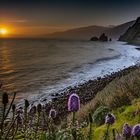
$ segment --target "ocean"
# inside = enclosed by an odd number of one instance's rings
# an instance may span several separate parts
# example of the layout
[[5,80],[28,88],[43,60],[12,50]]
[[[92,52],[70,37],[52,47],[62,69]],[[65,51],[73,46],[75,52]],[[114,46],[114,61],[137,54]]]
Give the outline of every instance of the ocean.
[[106,42],[79,41],[66,40],[32,39],[0,39],[0,80],[3,84],[3,88],[10,93],[13,92],[17,92],[17,97],[15,98],[19,101],[23,99],[27,99],[36,101],[40,101],[47,97],[47,101],[51,100],[51,95],[57,92],[61,92],[65,90],[69,87],[78,85],[96,77],[105,75],[110,73],[138,63],[140,58],[140,51],[136,50],[136,47],[131,45],[126,45],[125,43],[116,41]]

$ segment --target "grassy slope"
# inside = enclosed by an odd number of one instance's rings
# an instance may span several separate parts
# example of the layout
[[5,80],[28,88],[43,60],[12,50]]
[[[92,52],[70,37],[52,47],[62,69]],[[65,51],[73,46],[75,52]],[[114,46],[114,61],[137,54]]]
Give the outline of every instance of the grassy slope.
[[[128,123],[131,125],[133,125],[139,123],[140,118],[139,116],[140,110],[139,112],[140,104],[140,68],[138,68],[138,69],[125,76],[124,76],[119,79],[118,78],[111,82],[105,89],[98,93],[94,99],[86,105],[82,107],[81,108],[77,115],[78,120],[83,121],[87,117],[89,112],[95,113],[94,112],[97,108],[98,107],[102,105],[103,106],[107,106],[110,108],[111,108],[113,115],[114,113],[116,117],[116,121],[115,123],[112,127],[116,128],[119,132],[120,134],[123,124],[127,122]],[[93,127],[94,131],[94,139],[99,140],[104,134],[106,127],[105,125],[101,125],[100,127]],[[71,116],[70,116],[67,118],[71,120]],[[87,128],[84,129],[85,133],[87,132],[86,130]]]
[[[121,133],[123,124],[127,122],[128,123],[132,126],[140,122],[139,118],[140,120],[140,118],[138,114],[136,115],[133,114],[138,110],[139,106],[138,103],[139,105],[139,98],[136,102],[131,105],[127,106],[123,106],[119,108],[112,111],[112,112],[116,117],[116,122],[112,125],[111,129],[113,128],[117,129],[119,133]],[[99,127],[95,127],[93,128],[94,130],[94,139],[99,139],[101,136],[101,140],[104,134],[105,129],[106,131],[106,127],[107,126],[103,125]]]
[[[76,113],[78,120],[82,120],[87,116],[89,112],[93,112],[97,109],[96,108],[102,105],[103,106],[107,106],[111,108],[111,109],[115,109],[116,108],[121,107],[124,105],[130,105],[133,100],[138,98],[139,96],[140,98],[140,68],[136,69],[138,70],[133,71],[127,75],[122,77],[119,79],[117,78],[114,80],[100,92],[98,92],[94,99],[90,101],[90,102],[83,106],[81,106],[81,108],[77,114]],[[69,114],[68,119],[71,119],[71,115],[70,116]]]

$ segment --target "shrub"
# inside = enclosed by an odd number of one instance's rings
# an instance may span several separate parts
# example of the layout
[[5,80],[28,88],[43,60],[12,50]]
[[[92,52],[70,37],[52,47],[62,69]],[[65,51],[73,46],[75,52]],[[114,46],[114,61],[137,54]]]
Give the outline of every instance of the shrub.
[[105,116],[110,112],[110,108],[109,108],[105,106],[99,106],[101,107],[97,108],[93,115],[93,119],[96,125],[99,126],[103,124],[104,124],[105,120]]

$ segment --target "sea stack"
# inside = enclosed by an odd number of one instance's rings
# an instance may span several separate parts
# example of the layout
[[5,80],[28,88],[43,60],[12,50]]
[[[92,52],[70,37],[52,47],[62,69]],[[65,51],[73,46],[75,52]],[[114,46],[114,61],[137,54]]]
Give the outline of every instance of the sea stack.
[[101,34],[101,36],[99,38],[100,41],[108,41],[108,37],[104,34],[106,33]]
[[102,33],[99,38],[95,36],[90,39],[90,41],[102,41],[103,42],[108,41],[108,37],[104,34],[106,33]]

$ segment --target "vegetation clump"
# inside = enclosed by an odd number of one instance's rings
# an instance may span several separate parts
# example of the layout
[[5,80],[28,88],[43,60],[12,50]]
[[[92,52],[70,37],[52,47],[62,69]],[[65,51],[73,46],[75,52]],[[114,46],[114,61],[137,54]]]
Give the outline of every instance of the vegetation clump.
[[93,115],[93,119],[96,125],[96,126],[100,126],[100,125],[104,124],[105,120],[105,116],[111,111],[110,108],[109,108],[105,106],[100,106],[100,107],[96,109]]

